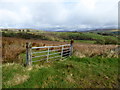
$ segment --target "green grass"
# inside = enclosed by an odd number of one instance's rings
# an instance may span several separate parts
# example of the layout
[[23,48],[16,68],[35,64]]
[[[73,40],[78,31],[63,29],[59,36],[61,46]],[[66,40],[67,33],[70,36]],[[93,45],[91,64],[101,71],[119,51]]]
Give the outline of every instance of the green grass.
[[[80,43],[91,44],[95,44],[97,42],[94,40],[74,40],[74,43]],[[70,42],[72,40],[67,40],[65,41]]]
[[[118,85],[118,80],[117,82],[118,76],[118,58],[102,58],[98,57],[90,58],[80,58],[82,59],[72,56],[74,57],[68,58],[65,60],[55,61],[51,63],[44,63],[43,65],[39,65],[37,64],[32,66],[32,68],[30,67],[23,67],[22,65],[16,64],[9,64],[11,65],[5,64],[3,66],[3,88],[116,88]],[[14,76],[19,77],[26,75],[26,79],[24,79],[24,81],[19,81],[22,79],[23,80],[23,78],[20,78],[20,80],[18,80],[19,84],[17,81],[17,79],[14,78],[16,77]],[[16,82],[17,84],[16,84],[12,84]],[[28,69],[31,68],[31,70]],[[16,75],[20,74],[19,75],[19,76]],[[16,80],[15,82],[14,80]]]
[[84,43],[89,44],[93,44],[97,41],[91,40],[76,40],[73,42],[78,43]]
[[[117,44],[117,41],[120,42],[116,36],[112,36],[110,35],[106,36],[95,33],[85,32],[49,32],[41,31],[32,33],[34,32],[26,32],[28,33],[24,32],[21,32],[17,33],[9,31],[5,32],[4,31],[2,35],[5,37],[17,37],[19,36],[20,38],[31,39],[39,39],[43,40],[56,41],[60,41],[69,40],[73,39],[78,41],[79,39],[79,42],[84,43],[92,43],[92,44],[96,42],[98,43],[96,44],[101,44],[98,42],[97,41],[105,42],[104,41],[106,42],[105,40],[107,40],[107,41],[106,45],[107,44]],[[108,39],[109,37],[109,41]],[[109,43],[110,42],[112,43]]]

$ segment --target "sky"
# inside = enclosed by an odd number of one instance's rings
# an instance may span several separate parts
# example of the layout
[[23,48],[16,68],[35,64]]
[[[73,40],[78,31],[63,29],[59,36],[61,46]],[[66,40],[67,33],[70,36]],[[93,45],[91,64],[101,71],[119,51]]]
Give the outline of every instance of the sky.
[[66,30],[70,29],[73,30],[79,29],[79,30],[104,28],[117,28],[118,26],[118,4],[119,0],[0,0],[0,28],[27,28],[38,29],[57,28],[67,28]]

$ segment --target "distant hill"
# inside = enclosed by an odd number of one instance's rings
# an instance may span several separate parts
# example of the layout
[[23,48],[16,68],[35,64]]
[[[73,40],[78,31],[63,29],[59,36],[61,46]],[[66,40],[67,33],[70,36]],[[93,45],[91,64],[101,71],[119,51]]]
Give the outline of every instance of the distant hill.
[[97,30],[93,30],[85,31],[86,32],[119,32],[120,30],[116,29],[95,29]]
[[89,32],[93,33],[104,34],[116,35],[120,35],[120,30],[118,29],[100,29],[98,30],[97,28],[96,30],[92,30],[86,31],[84,32]]
[[0,29],[0,31],[4,31],[2,32],[7,31],[21,32],[45,32],[42,30],[30,29],[17,29],[11,28],[7,29],[8,28],[4,29]]

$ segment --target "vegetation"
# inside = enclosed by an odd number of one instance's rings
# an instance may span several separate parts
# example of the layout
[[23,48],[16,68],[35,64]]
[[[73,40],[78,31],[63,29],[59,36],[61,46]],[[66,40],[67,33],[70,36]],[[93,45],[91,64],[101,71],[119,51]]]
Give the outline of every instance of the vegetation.
[[[27,30],[26,32],[16,32],[16,33],[12,31],[5,32],[4,31],[2,35],[5,37],[14,37],[28,39],[36,39],[43,40],[56,41],[60,41],[69,40],[73,39],[79,41],[77,40],[83,41],[83,42],[87,40],[88,41],[91,43],[92,41],[96,44],[120,44],[120,42],[118,38],[118,35],[113,35],[106,33],[103,34],[99,33],[83,32],[47,32],[43,31],[35,32],[31,32]],[[106,34],[108,35],[105,35]]]
[[102,59],[98,57],[90,58],[82,58],[82,59],[75,57],[71,57],[66,60],[58,61],[51,63],[46,63],[43,65],[35,65],[32,67],[24,67],[18,64],[10,63],[12,64],[4,64],[3,67],[3,88],[117,88],[118,86],[118,64],[118,59],[116,58],[104,58]]
[[[29,30],[22,32],[18,30],[18,32],[14,32],[7,30],[6,29],[4,33],[3,31],[2,44],[2,51],[3,63],[2,67],[3,83],[2,82],[3,88],[118,88],[119,85],[118,85],[120,78],[118,70],[119,67],[118,64],[119,46],[119,42],[117,37],[115,36],[105,35],[87,32],[43,32],[45,31],[39,32],[32,32]],[[70,39],[74,39],[73,50],[73,56],[69,57],[65,59],[48,63],[43,62],[33,63],[33,66],[24,67],[25,60],[26,46],[26,42],[31,42],[33,46],[51,46],[63,44],[70,43]]]
[[[70,43],[70,41],[64,42],[49,41],[43,40],[39,40],[29,39],[31,40],[26,39],[14,38],[3,37],[2,40],[3,41],[2,44],[3,44],[2,47],[3,45],[2,51],[3,63],[11,62],[24,63],[22,62],[23,58],[20,56],[23,52],[25,55],[26,47],[26,42],[36,43],[35,44],[35,46],[42,46],[46,45],[47,46],[51,46],[63,44]],[[111,57],[118,57],[118,52],[116,52],[113,50],[119,46],[115,45],[100,45],[88,44],[84,44],[80,43],[77,41],[75,41],[74,46],[74,51],[75,55],[79,56],[80,57],[92,57],[96,56]],[[89,43],[88,40],[87,43]]]
[[47,40],[47,39],[44,35],[40,34],[42,35],[36,35],[29,33],[20,33],[22,32],[18,33],[11,32],[7,33],[3,32],[2,35],[5,37],[17,37],[27,39],[39,39],[40,38],[42,40]]
[[112,57],[110,58],[114,57],[118,58],[119,52],[117,50],[113,50],[118,48],[118,46],[116,45],[99,45],[85,44],[75,44],[74,47],[74,55],[80,57],[80,58],[87,57],[91,58],[94,57],[99,56],[100,57],[109,58]]
[[[52,46],[56,45],[60,45],[61,44],[61,42],[51,41],[38,40],[30,39],[31,40],[26,39],[14,38],[3,37],[2,40],[2,51],[3,63],[11,62],[15,62],[22,63],[22,58],[20,56],[21,54],[26,52],[26,42],[29,42],[37,44],[34,46],[42,46],[47,45],[45,46],[51,45],[49,46],[53,45]],[[62,42],[62,45],[63,44],[68,43],[66,42]]]

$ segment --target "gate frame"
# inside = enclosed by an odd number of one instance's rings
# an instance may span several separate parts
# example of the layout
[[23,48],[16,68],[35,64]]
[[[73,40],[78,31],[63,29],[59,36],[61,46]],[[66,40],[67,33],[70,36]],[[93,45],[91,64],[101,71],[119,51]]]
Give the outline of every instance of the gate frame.
[[[32,65],[32,45],[31,42],[28,42],[26,43],[26,62],[25,63],[27,65],[31,66]],[[74,43],[74,40],[73,39],[71,40],[69,45],[70,45],[70,53],[69,56],[71,56],[73,54],[73,43]],[[48,54],[46,54],[47,58],[46,60],[48,62],[48,59],[49,59],[50,47],[55,47],[55,46],[48,46],[46,47],[44,46],[43,48],[45,47],[45,48],[48,48],[48,51],[47,52],[48,52]],[[56,46],[56,47],[60,47],[60,46],[63,48],[61,49],[61,56],[60,57],[61,57],[61,60],[63,58],[63,52],[64,52],[63,50],[64,50],[64,46],[66,45],[66,46],[68,46],[65,44],[65,45],[59,45],[59,46]],[[40,48],[40,47],[34,47],[34,48]],[[41,47],[42,48],[42,47]]]

